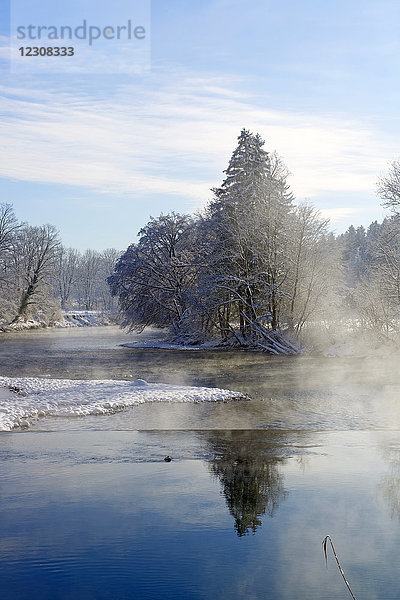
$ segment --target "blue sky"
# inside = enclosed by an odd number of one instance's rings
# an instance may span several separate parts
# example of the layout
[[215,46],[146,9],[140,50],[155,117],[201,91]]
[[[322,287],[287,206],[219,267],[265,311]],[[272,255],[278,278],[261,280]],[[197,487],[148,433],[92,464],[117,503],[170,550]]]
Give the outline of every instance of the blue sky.
[[[391,160],[399,159],[400,106],[400,2],[389,0],[275,1],[261,0],[151,0],[151,68],[141,73],[103,73],[11,72],[9,62],[9,2],[0,0],[0,105],[1,121],[0,167],[1,201],[12,203],[19,218],[33,224],[52,223],[59,229],[65,246],[125,249],[150,217],[171,211],[190,212],[201,208],[210,197],[210,188],[219,184],[243,126],[264,136],[267,150],[277,150],[292,173],[290,182],[298,201],[308,200],[330,218],[332,229],[340,233],[351,223],[367,225],[374,219],[381,220],[385,214],[375,193],[377,178],[386,171]],[[38,0],[43,14],[47,1]],[[103,12],[99,1],[99,19]]]

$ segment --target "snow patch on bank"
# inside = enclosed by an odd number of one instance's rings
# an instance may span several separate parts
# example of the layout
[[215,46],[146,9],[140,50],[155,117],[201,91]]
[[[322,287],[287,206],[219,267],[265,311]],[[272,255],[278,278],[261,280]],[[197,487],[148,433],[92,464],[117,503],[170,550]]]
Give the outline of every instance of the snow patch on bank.
[[62,311],[63,320],[56,323],[54,327],[94,327],[115,324],[115,317],[110,313],[100,311],[80,310],[74,311]]
[[14,332],[26,330],[50,328],[88,327],[94,327],[114,325],[118,322],[115,313],[104,311],[76,310],[74,311],[61,311],[57,317],[47,318],[38,316],[19,320],[11,324],[4,324],[0,326],[0,332]]
[[150,383],[140,379],[132,381],[120,380],[71,380],[22,377],[18,378],[0,377],[0,431],[9,431],[16,427],[29,427],[30,421],[47,416],[80,416],[110,414],[134,405],[151,402],[218,402],[246,398],[243,394],[223,389]]

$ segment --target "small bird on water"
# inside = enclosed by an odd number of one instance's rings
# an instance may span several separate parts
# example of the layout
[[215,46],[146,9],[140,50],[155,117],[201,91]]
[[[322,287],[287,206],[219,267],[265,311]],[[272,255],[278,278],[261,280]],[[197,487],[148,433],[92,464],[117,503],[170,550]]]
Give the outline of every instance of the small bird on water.
[[172,460],[173,459],[169,456],[166,456],[164,459],[165,462],[171,462]]

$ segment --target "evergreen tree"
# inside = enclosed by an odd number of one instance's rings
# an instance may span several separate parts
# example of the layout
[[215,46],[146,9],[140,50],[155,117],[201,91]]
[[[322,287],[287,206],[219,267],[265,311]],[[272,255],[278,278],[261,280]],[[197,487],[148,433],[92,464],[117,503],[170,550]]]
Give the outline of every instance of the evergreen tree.
[[239,345],[250,345],[262,342],[269,345],[271,330],[279,330],[282,304],[285,294],[284,286],[288,269],[285,259],[292,202],[286,182],[286,170],[275,154],[272,160],[263,148],[264,142],[260,136],[243,129],[238,139],[238,145],[233,154],[225,173],[226,177],[220,188],[213,189],[214,197],[209,206],[203,225],[204,234],[209,238],[204,262],[207,266],[201,284],[209,291],[206,300],[203,304],[211,323],[219,330],[226,341],[236,340]]

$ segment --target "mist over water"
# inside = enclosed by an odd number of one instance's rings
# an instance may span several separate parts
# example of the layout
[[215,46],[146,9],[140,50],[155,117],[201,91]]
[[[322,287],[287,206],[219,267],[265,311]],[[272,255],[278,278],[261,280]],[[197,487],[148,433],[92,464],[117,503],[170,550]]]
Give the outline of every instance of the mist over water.
[[[2,469],[0,574],[4,600],[47,600],[77,598],[128,599],[245,600],[319,600],[345,597],[347,592],[332,560],[326,571],[320,541],[330,533],[357,598],[396,600],[400,583],[396,559],[400,538],[400,418],[399,401],[400,381],[396,358],[326,358],[318,356],[276,357],[260,353],[233,351],[185,351],[119,346],[142,337],[109,327],[7,334],[0,337],[1,376],[73,379],[143,379],[149,382],[224,388],[245,393],[251,400],[191,403],[157,402],[128,407],[111,414],[79,416],[44,416],[30,422],[29,428],[0,433],[0,458]],[[143,339],[157,340],[160,332],[148,331]]]
[[38,420],[30,428],[43,430],[74,429],[278,429],[314,430],[400,429],[400,408],[399,404],[400,376],[397,357],[355,358],[322,357],[306,355],[291,357],[269,356],[263,353],[228,350],[169,350],[153,348],[127,348],[119,345],[131,341],[150,341],[159,339],[161,333],[153,329],[141,335],[125,333],[116,327],[109,327],[6,334],[0,337],[0,360],[3,375],[82,379],[144,379],[149,382],[225,388],[243,393],[250,397],[250,401],[210,404],[147,404],[133,407],[108,415],[65,418],[46,418]]

